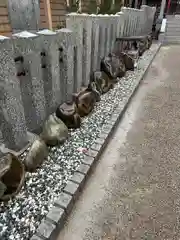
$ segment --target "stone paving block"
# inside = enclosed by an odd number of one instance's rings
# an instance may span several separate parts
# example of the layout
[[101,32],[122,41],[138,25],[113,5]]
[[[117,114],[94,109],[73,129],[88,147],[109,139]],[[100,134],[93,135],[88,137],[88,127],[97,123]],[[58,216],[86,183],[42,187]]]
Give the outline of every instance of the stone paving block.
[[84,174],[78,173],[80,172],[75,172],[71,179],[71,181],[76,182],[74,183],[79,184],[80,189],[81,188],[83,183],[84,183],[85,179],[85,178]]
[[103,139],[99,137],[95,140],[95,143],[102,145],[100,146],[104,145],[105,139]]
[[64,209],[66,213],[70,207],[71,209],[72,200],[72,196],[66,193],[62,192],[62,194],[61,192],[59,196],[55,201],[55,205],[57,205]]
[[85,156],[83,160],[82,161],[83,164],[91,166],[94,161],[94,158],[89,156]]
[[113,114],[111,118],[111,122],[115,124],[119,116],[118,114]]
[[44,238],[39,237],[35,235],[33,235],[30,240],[43,240]]
[[102,131],[99,136],[99,139],[102,139],[104,142],[108,136],[108,133],[106,133]]
[[108,134],[109,135],[113,127],[112,125],[107,125],[107,124],[103,127],[102,131]]
[[91,149],[90,149],[86,152],[88,153],[84,153],[87,155],[94,158],[95,159],[97,157],[98,153],[98,151]]
[[79,188],[79,184],[76,183],[71,181],[70,179],[67,183],[66,187],[63,189],[63,193],[64,192],[71,195],[74,199],[77,193]]
[[91,146],[92,151],[93,150],[98,151],[101,149],[102,146],[103,145],[96,142]]
[[91,168],[91,166],[86,164],[82,164],[84,163],[80,164],[80,165],[76,171],[81,173],[82,174],[86,175],[85,176],[85,178],[88,174]]
[[56,229],[56,225],[51,222],[47,220],[43,220],[37,230],[37,234],[41,236],[46,239],[50,239],[48,238],[50,237],[52,232]]
[[47,213],[47,218],[54,222],[54,223],[60,225],[58,224],[64,223],[65,215],[65,210],[60,207],[54,206],[50,209],[50,210],[48,214]]

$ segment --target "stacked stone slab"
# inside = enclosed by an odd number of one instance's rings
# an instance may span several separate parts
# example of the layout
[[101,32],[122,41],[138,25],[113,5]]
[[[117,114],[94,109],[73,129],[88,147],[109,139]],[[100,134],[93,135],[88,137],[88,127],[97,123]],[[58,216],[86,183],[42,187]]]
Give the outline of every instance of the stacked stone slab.
[[82,86],[87,86],[89,82],[91,72],[100,69],[100,62],[103,57],[114,51],[116,37],[148,34],[151,30],[155,9],[147,6],[142,6],[141,10],[126,8],[122,8],[122,11],[114,15],[93,15],[72,13],[67,15],[67,29],[61,29],[55,32],[46,29],[36,33],[22,32],[12,35],[14,36],[10,39],[0,35],[0,48],[1,54],[0,69],[1,67],[0,76],[0,144],[4,143],[7,148],[17,151],[25,147],[28,142],[29,132],[35,133],[39,133],[46,118],[55,111],[56,107],[63,102],[72,100],[72,93],[79,91]]

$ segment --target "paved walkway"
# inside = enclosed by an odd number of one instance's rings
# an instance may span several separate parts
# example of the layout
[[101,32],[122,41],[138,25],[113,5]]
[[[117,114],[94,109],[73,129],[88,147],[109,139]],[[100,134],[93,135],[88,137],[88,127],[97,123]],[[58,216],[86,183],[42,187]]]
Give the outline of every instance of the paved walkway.
[[94,172],[89,180],[68,221],[67,224],[60,234],[58,240],[97,240],[101,239],[122,240],[127,240],[131,239],[136,240],[180,240],[180,121],[180,46],[162,47],[139,89],[110,143],[108,147],[102,156]]

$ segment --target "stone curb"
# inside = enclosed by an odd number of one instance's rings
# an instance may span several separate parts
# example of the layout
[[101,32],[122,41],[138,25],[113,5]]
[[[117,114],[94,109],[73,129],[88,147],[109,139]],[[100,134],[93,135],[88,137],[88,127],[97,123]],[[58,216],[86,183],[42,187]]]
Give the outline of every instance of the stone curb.
[[88,151],[85,155],[84,159],[81,164],[72,177],[68,182],[66,186],[60,194],[58,198],[55,202],[53,207],[51,208],[46,217],[42,221],[38,228],[36,234],[29,240],[55,240],[60,231],[63,227],[68,216],[72,209],[75,202],[81,193],[83,187],[84,187],[85,183],[91,172],[94,168],[98,160],[104,149],[107,145],[112,135],[120,120],[127,108],[132,98],[135,94],[142,80],[146,74],[151,64],[158,52],[161,46],[161,43],[157,50],[149,63],[148,67],[144,71],[142,75],[137,82],[130,94],[130,97],[123,102],[115,108],[114,113],[112,114],[110,123],[104,126],[100,135],[95,141],[95,142]]

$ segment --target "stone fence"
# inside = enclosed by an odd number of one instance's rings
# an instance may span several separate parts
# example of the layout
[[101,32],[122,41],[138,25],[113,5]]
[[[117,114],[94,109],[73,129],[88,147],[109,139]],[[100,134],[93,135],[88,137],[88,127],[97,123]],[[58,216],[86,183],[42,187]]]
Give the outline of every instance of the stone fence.
[[37,33],[27,32],[23,32],[13,35],[11,39],[0,35],[0,135],[1,143],[4,143],[6,147],[17,152],[28,144],[29,138],[29,132],[38,134],[47,116],[53,112],[59,104],[72,98],[72,93],[79,91],[82,86],[87,86],[88,84],[91,72],[100,68],[100,59],[113,51],[116,38],[121,36],[142,35],[151,33],[152,25],[155,9],[147,6],[142,6],[141,9],[122,8],[122,12],[119,12],[115,15],[105,15],[69,14],[66,20],[67,29],[61,29],[55,32],[48,30],[43,30]]

